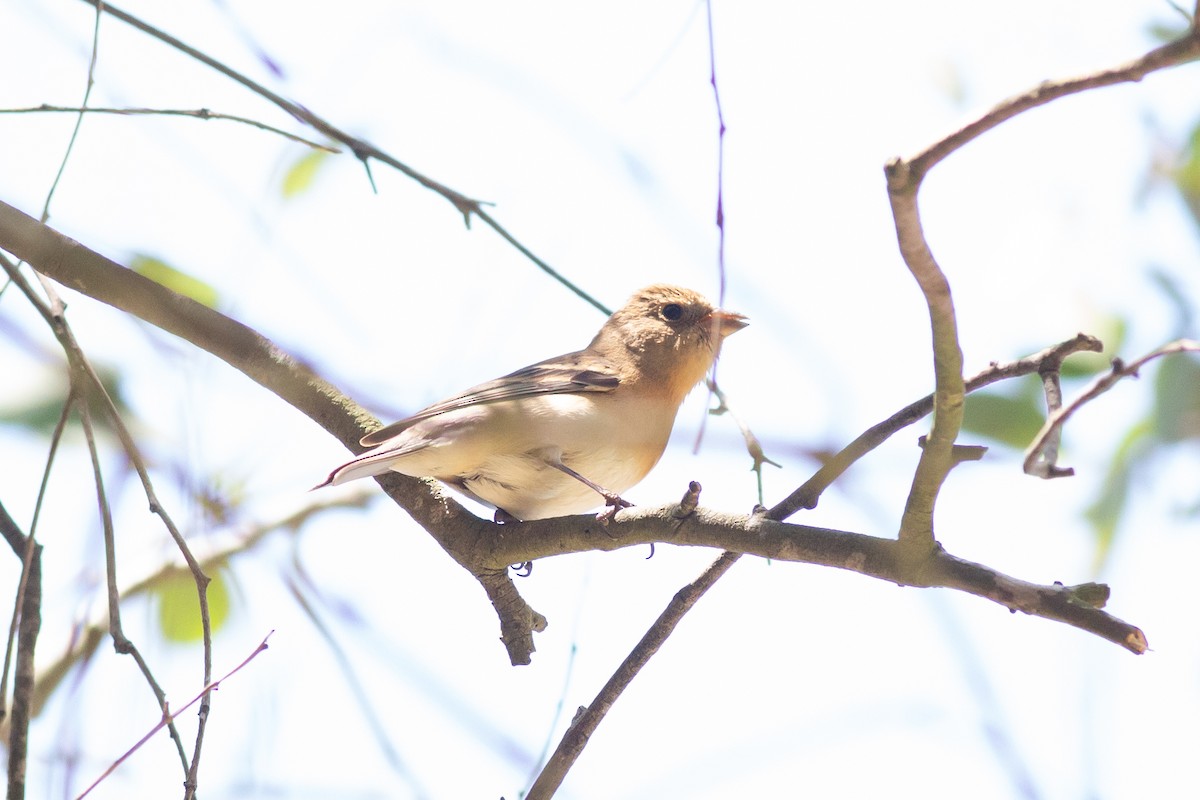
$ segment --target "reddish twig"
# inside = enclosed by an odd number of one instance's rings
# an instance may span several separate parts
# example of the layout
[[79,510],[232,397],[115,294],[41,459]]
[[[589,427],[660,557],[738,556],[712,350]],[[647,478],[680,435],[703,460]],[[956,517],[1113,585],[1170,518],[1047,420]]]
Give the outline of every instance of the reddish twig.
[[271,630],[258,646],[241,662],[223,676],[206,684],[194,697],[176,711],[170,712],[164,707],[164,716],[156,725],[115,761],[81,793],[75,799],[80,800],[87,795],[120,766],[126,760],[164,727],[171,724],[178,716],[200,700],[208,697],[210,693],[218,689],[221,683],[237,673],[262,652],[268,649],[267,639],[275,632]]

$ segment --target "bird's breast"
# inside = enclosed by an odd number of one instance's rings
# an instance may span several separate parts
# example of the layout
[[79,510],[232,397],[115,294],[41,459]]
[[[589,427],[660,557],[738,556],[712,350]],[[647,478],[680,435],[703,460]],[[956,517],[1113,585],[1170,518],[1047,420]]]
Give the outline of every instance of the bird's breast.
[[453,449],[470,458],[459,458],[453,473],[432,474],[522,519],[534,519],[582,512],[603,504],[594,490],[547,463],[556,457],[573,470],[607,490],[620,494],[640,481],[659,460],[671,433],[676,409],[670,404],[642,399],[623,400],[618,393],[605,393],[549,395],[489,405],[489,420],[474,437],[461,436]]

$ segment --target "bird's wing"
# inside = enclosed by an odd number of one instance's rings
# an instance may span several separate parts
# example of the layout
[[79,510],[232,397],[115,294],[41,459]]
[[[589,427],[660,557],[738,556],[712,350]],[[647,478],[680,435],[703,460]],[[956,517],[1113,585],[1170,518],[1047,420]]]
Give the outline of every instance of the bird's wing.
[[472,388],[461,394],[430,406],[409,417],[381,428],[366,435],[359,442],[364,446],[371,447],[379,445],[420,421],[448,412],[473,406],[547,394],[610,392],[620,384],[620,377],[616,369],[601,358],[586,351],[580,351],[540,362]]

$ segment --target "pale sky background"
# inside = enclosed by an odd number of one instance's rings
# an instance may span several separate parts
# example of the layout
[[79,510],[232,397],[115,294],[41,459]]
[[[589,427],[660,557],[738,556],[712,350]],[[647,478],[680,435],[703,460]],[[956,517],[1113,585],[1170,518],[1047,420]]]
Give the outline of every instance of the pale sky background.
[[[1196,525],[1179,511],[1195,501],[1199,458],[1193,445],[1143,475],[1109,569],[1113,613],[1144,628],[1154,651],[1140,658],[1095,637],[952,592],[905,589],[834,570],[745,558],[691,613],[605,720],[559,794],[564,798],[1130,798],[1197,795],[1200,716]],[[932,387],[926,307],[897,253],[881,169],[1039,81],[1112,66],[1150,49],[1149,23],[1180,20],[1166,2],[927,2],[901,4],[716,3],[717,73],[726,117],[727,306],[753,321],[726,345],[720,383],[783,469],[766,472],[766,503],[782,498],[816,469],[804,450],[839,446]],[[648,282],[671,281],[716,295],[716,134],[703,4],[685,3],[192,2],[122,6],[451,187],[496,204],[493,213],[523,243],[611,307]],[[665,547],[545,559],[518,588],[551,621],[528,668],[508,665],[495,615],[476,583],[399,510],[381,499],[366,512],[326,514],[234,563],[232,619],[216,638],[215,672],[225,673],[274,629],[270,649],[217,692],[206,738],[200,794],[212,798],[517,798],[546,740],[553,745],[677,590],[717,553]],[[51,208],[51,225],[120,262],[148,252],[218,288],[222,310],[272,338],[388,420],[521,365],[584,345],[603,319],[478,223],[468,232],[449,203],[381,165],[372,165],[377,194],[351,155],[330,159],[309,192],[283,200],[281,178],[305,150],[274,135],[230,122],[93,116],[87,119]],[[1190,66],[1032,111],[953,155],[928,178],[921,200],[927,236],[954,289],[967,373],[1127,317],[1129,358],[1176,335],[1171,308],[1145,275],[1151,265],[1167,270],[1200,303],[1196,228],[1175,196],[1145,185],[1156,147],[1181,141],[1200,115],[1200,67]],[[307,492],[346,452],[311,422],[216,360],[86,298],[67,294],[70,322],[93,360],[121,367],[160,495],[201,550],[313,501]],[[1072,423],[1063,455],[1080,477],[1047,483],[1020,474],[1020,454],[999,447],[951,476],[938,508],[938,536],[951,552],[1031,581],[1089,581],[1093,542],[1080,513],[1093,499],[1118,437],[1149,410],[1150,381],[1122,385]],[[132,664],[107,646],[60,691],[34,726],[30,797],[72,797],[156,722],[159,712]],[[305,132],[257,96],[111,18],[103,19],[93,105],[213,109]],[[48,593],[38,663],[49,663],[69,641],[70,623],[102,612],[102,549],[85,453],[75,435],[57,467],[41,528]],[[0,109],[81,101],[94,12],[76,0],[1,5]],[[672,448],[629,499],[650,506],[677,499],[692,478],[704,484],[704,505],[744,513],[757,499],[733,423],[712,418],[701,454],[690,453],[705,398],[697,392],[681,411]],[[895,532],[915,460],[917,425],[855,467],[800,522],[884,535]],[[0,116],[0,198],[36,216],[64,152],[72,116]],[[0,407],[49,393],[61,378],[56,345],[16,291],[0,297]],[[133,582],[174,552],[110,443],[105,458],[117,512],[121,582]],[[200,689],[199,647],[162,643],[153,609],[133,602],[124,621],[176,705]],[[43,440],[0,427],[0,500],[27,526],[46,453]],[[163,734],[100,786],[95,798],[172,797],[181,784],[178,761]],[[320,610],[347,655],[382,734],[376,736],[330,650],[285,586],[296,554],[324,598]],[[246,497],[235,525],[214,529],[169,472],[181,461],[193,486],[213,481]],[[16,585],[13,559],[1,559],[0,588]],[[267,51],[284,73],[272,77],[253,50]]]

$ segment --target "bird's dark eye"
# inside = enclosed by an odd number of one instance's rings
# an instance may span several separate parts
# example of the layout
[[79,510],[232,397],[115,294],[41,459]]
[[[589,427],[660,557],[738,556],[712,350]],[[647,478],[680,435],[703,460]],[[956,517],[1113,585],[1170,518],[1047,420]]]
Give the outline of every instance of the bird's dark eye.
[[682,305],[671,303],[664,306],[661,311],[661,314],[664,319],[668,321],[677,321],[681,319],[684,313]]

